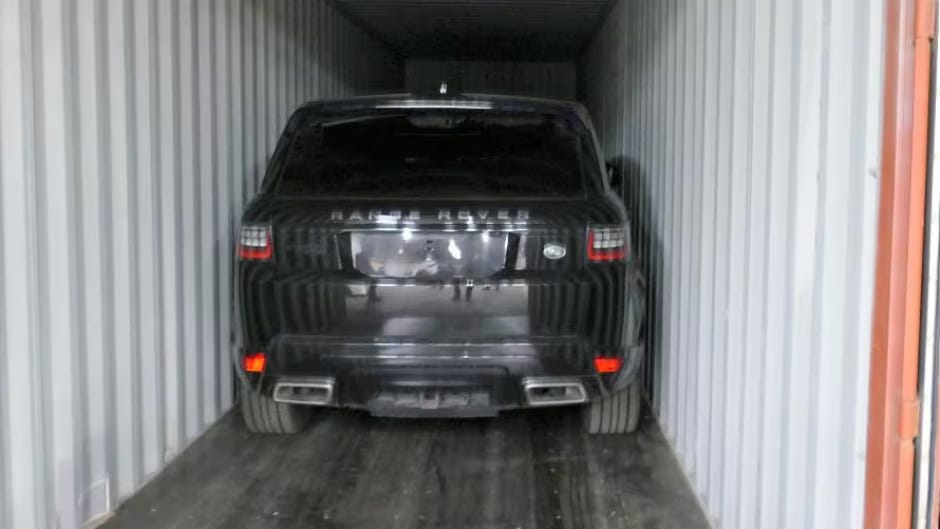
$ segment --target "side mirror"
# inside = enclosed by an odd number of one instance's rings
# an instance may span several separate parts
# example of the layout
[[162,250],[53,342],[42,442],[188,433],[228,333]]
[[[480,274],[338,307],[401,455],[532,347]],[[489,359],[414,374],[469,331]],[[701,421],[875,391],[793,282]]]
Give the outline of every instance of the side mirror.
[[607,176],[608,181],[612,189],[620,191],[623,183],[622,175],[618,168],[614,164],[610,162],[606,162],[605,165]]

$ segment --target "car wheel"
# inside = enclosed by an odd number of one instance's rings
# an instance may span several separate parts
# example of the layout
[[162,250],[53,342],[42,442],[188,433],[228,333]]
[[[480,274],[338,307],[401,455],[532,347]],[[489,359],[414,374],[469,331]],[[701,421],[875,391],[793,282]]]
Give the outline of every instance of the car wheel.
[[583,427],[588,434],[614,434],[633,433],[638,427],[640,418],[642,395],[640,382],[637,380],[621,391],[616,392],[601,400],[591,402],[582,408]]
[[250,432],[269,434],[291,434],[300,432],[306,427],[310,420],[312,410],[307,406],[287,404],[278,402],[243,385],[241,392],[240,406],[246,429]]

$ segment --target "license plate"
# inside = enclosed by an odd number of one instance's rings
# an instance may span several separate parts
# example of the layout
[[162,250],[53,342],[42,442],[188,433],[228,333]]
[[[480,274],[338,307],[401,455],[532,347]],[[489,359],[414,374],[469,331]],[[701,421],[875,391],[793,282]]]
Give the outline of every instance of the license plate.
[[440,280],[459,278],[486,278],[502,270],[505,266],[508,237],[505,233],[483,231],[448,233],[401,230],[390,232],[351,232],[351,247],[354,265],[358,271],[371,277],[386,278]]

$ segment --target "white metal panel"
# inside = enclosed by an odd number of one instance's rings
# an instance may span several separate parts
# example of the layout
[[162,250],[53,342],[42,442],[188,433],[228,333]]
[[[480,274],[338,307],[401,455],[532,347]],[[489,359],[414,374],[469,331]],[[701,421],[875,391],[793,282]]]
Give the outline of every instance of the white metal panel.
[[230,255],[234,226],[241,208],[257,187],[266,160],[291,109],[305,100],[401,86],[401,63],[383,45],[336,11],[331,2],[294,0],[195,1],[1,0],[0,13],[0,378],[0,527],[21,529],[70,528],[108,511],[147,480],[231,405],[233,388],[229,348]]
[[651,281],[652,348],[648,375],[655,411],[717,528],[853,528],[862,526],[868,373],[878,190],[883,0],[771,1],[619,0],[581,59],[580,91],[596,123],[608,158],[621,163],[626,175],[625,199],[632,213],[637,251]]
[[[932,139],[925,225],[926,232],[923,313],[923,326],[920,375],[921,414],[917,444],[917,454],[915,478],[915,504],[914,529],[930,529],[938,515],[932,500],[940,483],[935,482],[934,473],[939,455],[933,447],[937,446],[938,426],[935,420],[940,402],[940,376],[940,341],[937,336],[940,325],[940,265],[940,135],[934,133]],[[940,106],[940,91],[935,91],[931,103],[932,120],[936,127],[936,113]],[[934,69],[934,86],[940,86],[940,70]]]

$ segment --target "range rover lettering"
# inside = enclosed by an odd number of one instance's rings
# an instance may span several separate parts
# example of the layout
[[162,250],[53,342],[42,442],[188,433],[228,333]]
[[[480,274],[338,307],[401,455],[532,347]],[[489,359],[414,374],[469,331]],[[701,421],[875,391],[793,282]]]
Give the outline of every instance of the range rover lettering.
[[628,213],[611,187],[591,125],[581,105],[525,98],[465,95],[423,99],[412,96],[382,96],[306,104],[293,113],[278,142],[259,192],[243,211],[237,244],[234,289],[238,330],[234,358],[241,383],[241,409],[248,431],[286,434],[302,430],[318,406],[356,408],[381,417],[490,417],[508,409],[580,405],[588,433],[625,433],[638,427],[641,397],[638,374],[644,353],[645,284],[632,253]]

